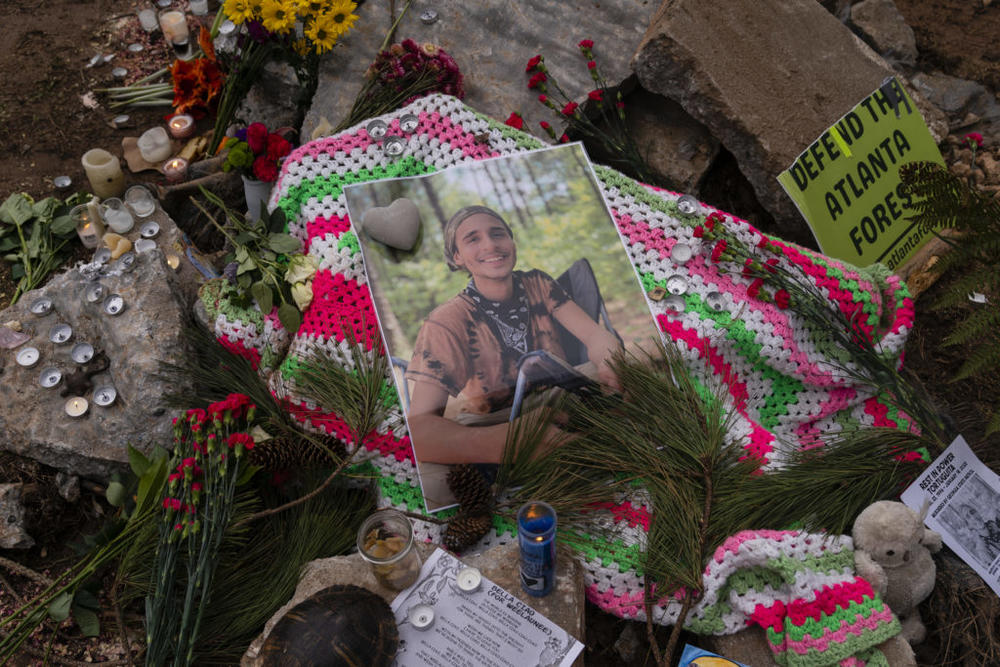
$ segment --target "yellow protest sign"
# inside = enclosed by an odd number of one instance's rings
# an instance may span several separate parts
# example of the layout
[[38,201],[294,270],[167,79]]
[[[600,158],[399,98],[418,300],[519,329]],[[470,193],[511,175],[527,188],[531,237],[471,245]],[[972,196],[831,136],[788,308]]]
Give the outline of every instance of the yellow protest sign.
[[882,262],[893,270],[915,253],[929,237],[906,219],[911,215],[912,198],[903,189],[899,176],[900,165],[916,161],[930,161],[943,164],[943,159],[918,110],[896,78],[891,78],[846,114],[809,146],[778,179],[807,221],[823,253],[859,266]]

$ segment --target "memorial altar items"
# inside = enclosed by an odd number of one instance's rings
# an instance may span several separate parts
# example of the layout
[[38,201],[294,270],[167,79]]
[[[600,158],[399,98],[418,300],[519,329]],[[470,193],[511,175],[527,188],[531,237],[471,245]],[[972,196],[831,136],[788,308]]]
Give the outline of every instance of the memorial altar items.
[[102,198],[118,197],[125,191],[124,175],[120,165],[119,159],[105,150],[96,148],[88,151],[83,155],[81,161],[92,190],[97,197]]
[[381,510],[367,518],[360,527],[357,536],[357,548],[363,559],[369,564],[376,579],[381,585],[394,590],[403,590],[412,584],[419,575],[421,563],[419,554],[414,547],[414,537],[410,520],[403,514],[395,510]]

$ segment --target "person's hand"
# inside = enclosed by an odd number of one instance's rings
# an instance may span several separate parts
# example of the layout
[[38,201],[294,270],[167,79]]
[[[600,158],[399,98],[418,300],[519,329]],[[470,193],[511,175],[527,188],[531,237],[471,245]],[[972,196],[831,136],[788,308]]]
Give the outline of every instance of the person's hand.
[[586,345],[589,359],[597,366],[598,376],[601,383],[615,390],[620,392],[622,388],[619,379],[610,366],[610,362],[614,354],[622,348],[621,344],[616,336],[602,327],[598,327],[597,331],[587,340]]

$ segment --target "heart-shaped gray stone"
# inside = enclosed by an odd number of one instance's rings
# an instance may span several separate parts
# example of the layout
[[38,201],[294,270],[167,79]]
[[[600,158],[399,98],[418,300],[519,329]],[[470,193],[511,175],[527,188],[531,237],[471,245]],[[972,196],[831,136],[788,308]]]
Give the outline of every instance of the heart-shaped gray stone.
[[378,207],[372,208],[365,212],[362,219],[363,230],[374,240],[394,248],[406,251],[413,249],[419,235],[421,221],[419,211],[416,205],[407,198],[400,198],[395,200],[387,207]]

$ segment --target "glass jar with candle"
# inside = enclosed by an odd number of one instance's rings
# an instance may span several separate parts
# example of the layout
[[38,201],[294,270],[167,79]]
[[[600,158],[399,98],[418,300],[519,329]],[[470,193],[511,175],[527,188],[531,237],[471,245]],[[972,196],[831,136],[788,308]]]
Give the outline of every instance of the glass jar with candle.
[[188,114],[179,114],[172,117],[168,122],[168,127],[171,135],[176,139],[184,139],[190,137],[194,132],[195,127],[194,118]]
[[84,204],[76,206],[70,211],[70,215],[75,224],[77,233],[84,247],[92,249],[98,247],[104,234],[104,226],[100,219],[99,215],[95,215],[93,207]]
[[179,157],[174,157],[163,164],[163,172],[169,183],[179,183],[186,179],[189,164],[187,160]]
[[190,0],[189,5],[192,13],[197,16],[204,16],[208,14],[208,0]]
[[159,26],[156,13],[152,8],[143,8],[137,10],[137,15],[142,28],[145,32],[150,33],[154,32]]
[[146,131],[138,139],[137,144],[142,158],[148,163],[155,164],[163,161],[170,157],[172,150],[169,138],[166,131],[163,127],[157,126]]
[[411,523],[405,515],[395,510],[382,510],[371,515],[362,524],[357,535],[357,547],[363,559],[368,562],[378,583],[392,590],[403,590],[416,581],[420,574],[421,564],[419,553],[414,547],[414,537]]
[[517,516],[518,539],[520,554],[520,574],[522,589],[529,595],[540,598],[550,593],[554,585],[556,570],[556,513],[549,504],[539,501],[531,501],[520,507]]
[[172,46],[177,57],[185,60],[190,56],[189,41],[189,32],[185,12],[172,8],[168,8],[160,12],[158,16],[159,22],[165,41]]
[[101,213],[103,220],[110,229],[118,234],[124,234],[131,230],[134,224],[134,220],[130,212],[121,199],[115,198],[103,200],[101,207]]
[[143,218],[147,217],[153,213],[156,208],[156,202],[153,196],[145,186],[141,185],[136,185],[131,187],[125,192],[124,201],[138,217]]
[[121,196],[125,188],[125,182],[119,159],[104,149],[91,149],[83,155],[81,161],[94,194],[101,198]]

